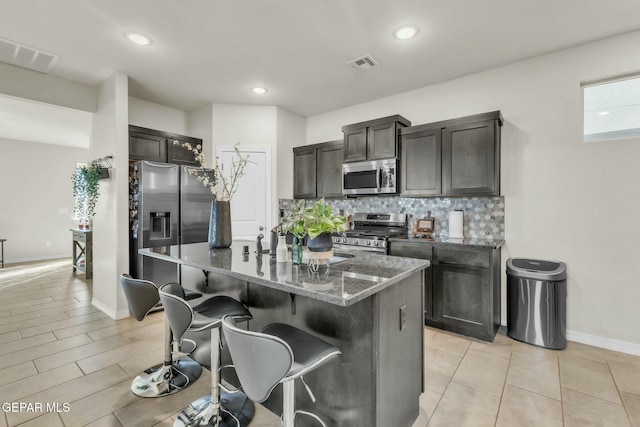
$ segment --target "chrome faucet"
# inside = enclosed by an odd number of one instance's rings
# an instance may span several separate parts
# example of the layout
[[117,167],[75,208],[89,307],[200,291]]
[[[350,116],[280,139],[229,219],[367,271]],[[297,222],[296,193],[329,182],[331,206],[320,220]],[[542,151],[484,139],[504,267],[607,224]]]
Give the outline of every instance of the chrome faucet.
[[263,252],[262,241],[262,240],[264,237],[264,236],[261,232],[257,237],[257,241],[256,256],[261,257]]

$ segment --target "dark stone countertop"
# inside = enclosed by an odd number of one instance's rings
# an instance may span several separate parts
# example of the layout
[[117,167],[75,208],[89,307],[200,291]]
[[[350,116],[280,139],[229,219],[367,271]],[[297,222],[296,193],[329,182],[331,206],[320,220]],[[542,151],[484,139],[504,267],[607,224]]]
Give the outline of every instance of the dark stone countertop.
[[451,239],[446,237],[434,236],[430,239],[404,235],[405,236],[398,236],[388,239],[391,241],[401,241],[415,243],[426,243],[436,245],[455,245],[462,246],[485,249],[497,249],[502,247],[505,242],[504,240],[500,240],[476,238]]
[[[230,248],[210,250],[207,243],[199,243],[142,249],[138,252],[143,255],[232,277],[252,283],[341,306],[349,306],[377,293],[430,266],[429,261],[409,258],[392,257],[361,251],[335,250],[334,255],[346,254],[354,256],[327,268],[322,265],[315,274],[305,265],[293,265],[291,261],[284,263],[277,263],[268,253],[256,258],[254,241],[234,241]],[[243,245],[249,245],[250,254],[243,255]]]

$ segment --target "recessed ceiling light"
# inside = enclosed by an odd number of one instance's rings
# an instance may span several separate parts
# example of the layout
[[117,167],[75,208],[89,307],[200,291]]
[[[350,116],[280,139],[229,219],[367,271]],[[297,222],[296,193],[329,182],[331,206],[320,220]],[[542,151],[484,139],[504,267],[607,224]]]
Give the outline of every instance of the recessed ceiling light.
[[138,45],[144,46],[152,44],[152,40],[148,37],[142,34],[134,32],[127,32],[126,34],[125,32],[125,37],[132,42]]
[[395,38],[403,40],[412,38],[414,37],[418,34],[419,30],[417,26],[409,25],[408,26],[404,26],[397,29],[393,33]]
[[257,94],[265,94],[267,91],[267,89],[263,87],[253,87],[252,86],[251,91]]
[[608,111],[600,111],[602,112],[598,112],[597,115],[604,116],[610,114],[610,112]]

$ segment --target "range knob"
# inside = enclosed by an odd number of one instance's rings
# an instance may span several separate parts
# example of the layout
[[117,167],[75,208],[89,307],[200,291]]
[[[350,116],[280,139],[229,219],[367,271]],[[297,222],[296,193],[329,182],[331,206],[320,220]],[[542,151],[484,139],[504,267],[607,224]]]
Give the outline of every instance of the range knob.
[[353,242],[354,245],[358,245],[359,243],[358,239],[354,239]]
[[374,246],[379,246],[379,241],[374,241]]
[[371,241],[367,240],[366,244],[369,246],[371,245]]

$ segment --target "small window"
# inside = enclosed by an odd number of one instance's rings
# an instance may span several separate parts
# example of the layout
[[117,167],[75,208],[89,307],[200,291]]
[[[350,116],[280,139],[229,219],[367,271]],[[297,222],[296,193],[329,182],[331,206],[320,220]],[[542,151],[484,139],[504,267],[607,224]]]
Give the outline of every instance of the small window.
[[625,78],[583,85],[584,129],[584,142],[636,137],[640,137],[640,75],[635,77]]

